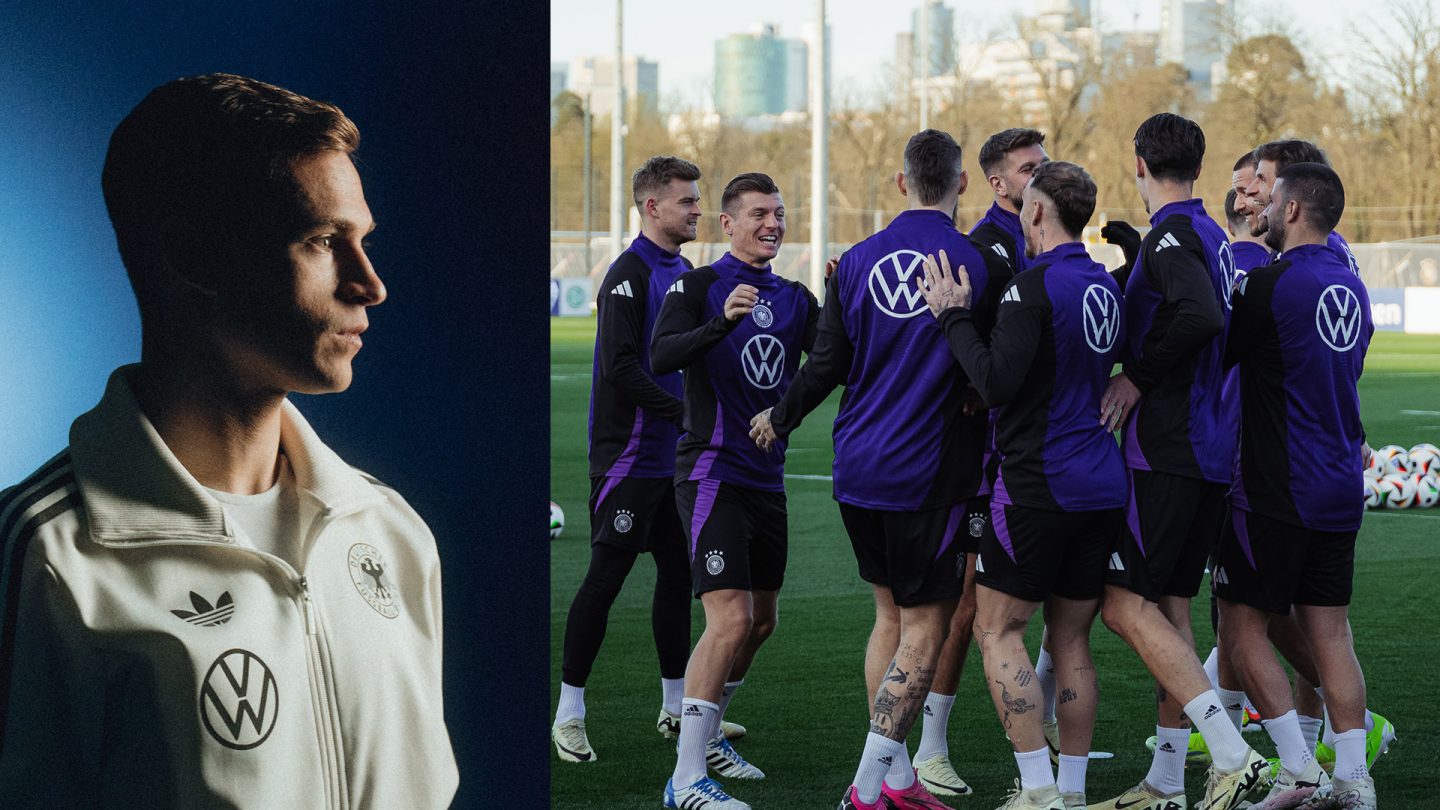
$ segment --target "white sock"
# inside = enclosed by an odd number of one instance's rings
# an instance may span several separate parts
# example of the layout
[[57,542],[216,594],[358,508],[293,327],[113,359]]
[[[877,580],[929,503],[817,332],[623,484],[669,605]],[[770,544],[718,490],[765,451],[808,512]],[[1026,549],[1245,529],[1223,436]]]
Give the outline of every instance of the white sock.
[[1314,755],[1323,724],[1322,719],[1302,715],[1298,715],[1298,724],[1301,731],[1302,738],[1312,756]]
[[1334,747],[1336,755],[1334,778],[1355,781],[1366,778],[1369,774],[1366,765],[1366,731],[1362,729],[1352,729],[1336,735]]
[[873,804],[880,798],[882,781],[891,768],[895,758],[903,753],[904,747],[903,743],[869,731],[859,766],[853,782],[860,801],[866,804]]
[[1312,758],[1301,734],[1296,711],[1293,709],[1280,717],[1267,720],[1264,728],[1275,743],[1282,767],[1292,774],[1299,775]]
[[733,697],[738,688],[743,685],[744,681],[743,679],[736,681],[726,682],[724,686],[719,704],[718,715],[716,719],[716,734],[718,734],[719,723],[722,721]]
[[1061,754],[1059,758],[1059,764],[1057,784],[1060,793],[1085,793],[1086,773],[1089,760],[1088,756],[1072,756]]
[[1213,690],[1206,690],[1185,705],[1184,711],[1205,740],[1212,756],[1212,760],[1217,770],[1228,771],[1236,769],[1244,763],[1248,747],[1221,707],[1221,700]]
[[1237,730],[1241,729],[1243,723],[1244,709],[1247,699],[1246,694],[1242,691],[1219,688],[1215,690],[1222,703],[1222,708]]
[[662,690],[662,708],[667,712],[673,715],[679,715],[684,695],[684,677],[673,679],[661,678]]
[[1213,689],[1220,693],[1221,689],[1219,682],[1218,663],[1218,648],[1213,646],[1203,665],[1204,671]]
[[682,716],[676,767],[672,776],[672,783],[677,789],[691,785],[706,775],[705,752],[709,729],[719,715],[719,708],[716,704],[696,698],[685,697],[682,702]]
[[1029,752],[1018,752],[1014,755],[1021,774],[1022,789],[1030,790],[1056,783],[1049,759],[1049,750],[1046,746]]
[[890,769],[884,778],[884,782],[894,789],[899,790],[907,789],[914,783],[916,775],[909,756],[907,747],[903,742],[895,757]]
[[1156,726],[1157,746],[1152,758],[1152,763],[1144,781],[1163,795],[1172,795],[1184,791],[1184,769],[1191,730],[1184,728],[1169,728]]
[[1042,647],[1037,658],[1035,669],[1038,683],[1042,692],[1043,700],[1043,710],[1042,719],[1047,722],[1056,720],[1056,686],[1053,661],[1049,652]]
[[917,761],[923,762],[938,754],[948,755],[947,730],[949,716],[955,700],[955,695],[946,695],[930,692],[924,704],[922,726],[922,738],[914,758]]
[[579,687],[566,684],[562,681],[561,688],[554,725],[558,726],[564,722],[575,718],[584,719],[586,712],[584,701],[584,687]]

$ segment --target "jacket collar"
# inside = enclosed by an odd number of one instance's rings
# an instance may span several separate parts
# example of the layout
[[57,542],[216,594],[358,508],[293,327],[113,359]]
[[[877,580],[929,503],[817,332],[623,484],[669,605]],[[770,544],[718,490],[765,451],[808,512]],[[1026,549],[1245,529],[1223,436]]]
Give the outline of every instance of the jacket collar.
[[[135,542],[149,540],[198,540],[235,543],[234,529],[228,526],[220,505],[181,464],[140,409],[128,379],[134,366],[124,366],[113,372],[99,404],[73,422],[70,433],[72,464],[93,537],[98,542]],[[312,496],[328,513],[352,512],[384,502],[386,498],[321,442],[293,404],[286,400],[282,407],[281,446],[290,463],[300,490]]]

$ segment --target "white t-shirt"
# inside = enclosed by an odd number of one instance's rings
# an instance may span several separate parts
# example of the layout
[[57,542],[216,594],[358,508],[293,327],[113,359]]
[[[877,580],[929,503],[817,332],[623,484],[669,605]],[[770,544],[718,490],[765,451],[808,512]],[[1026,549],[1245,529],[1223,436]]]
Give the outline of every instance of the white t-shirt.
[[247,538],[251,547],[284,559],[298,570],[301,547],[299,496],[293,472],[285,456],[281,453],[276,483],[267,491],[251,495],[242,495],[206,488],[207,492],[220,502],[227,520],[239,526],[243,533],[242,544]]

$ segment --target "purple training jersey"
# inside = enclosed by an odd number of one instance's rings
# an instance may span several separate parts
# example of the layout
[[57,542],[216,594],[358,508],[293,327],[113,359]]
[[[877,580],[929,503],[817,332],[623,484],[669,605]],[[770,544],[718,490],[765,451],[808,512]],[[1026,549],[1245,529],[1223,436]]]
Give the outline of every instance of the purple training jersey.
[[1361,445],[1364,439],[1357,388],[1373,327],[1367,290],[1348,265],[1329,245],[1302,245],[1285,252],[1277,263],[1249,272],[1237,290],[1227,362],[1238,363],[1241,374],[1241,437],[1237,471],[1229,499],[1234,507],[1318,531],[1338,532],[1358,530],[1363,515]]

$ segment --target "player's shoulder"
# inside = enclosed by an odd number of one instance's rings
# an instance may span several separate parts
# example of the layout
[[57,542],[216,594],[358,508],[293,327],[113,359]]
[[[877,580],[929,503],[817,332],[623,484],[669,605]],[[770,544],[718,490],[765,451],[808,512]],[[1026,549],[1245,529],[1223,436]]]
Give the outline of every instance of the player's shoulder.
[[433,547],[434,540],[428,526],[419,514],[397,489],[378,478],[358,468],[351,466],[350,470],[362,479],[374,493],[384,499],[384,503],[379,507],[388,520],[402,531],[415,536]]
[[667,297],[672,294],[687,294],[694,295],[704,291],[719,278],[718,272],[711,265],[705,265],[682,272],[665,292]]
[[1009,278],[999,299],[999,307],[1016,306],[1046,306],[1049,302],[1046,281],[1051,265],[1048,262],[1031,266],[1024,271]]
[[1252,269],[1243,275],[1236,284],[1235,298],[1250,301],[1269,300],[1280,280],[1293,266],[1291,259],[1281,258]]
[[651,268],[639,255],[634,249],[627,249],[620,254],[607,270],[602,282],[602,289],[607,289],[612,286],[626,280],[648,279],[651,273]]
[[0,548],[6,549],[10,559],[15,559],[14,550],[26,545],[30,538],[47,527],[59,524],[62,517],[80,509],[82,504],[68,448],[47,461],[19,482],[0,491]]
[[1188,214],[1181,212],[1174,212],[1155,224],[1142,240],[1142,248],[1148,257],[1154,256],[1167,258],[1189,250],[1203,250],[1203,243],[1198,232],[1195,220]]

